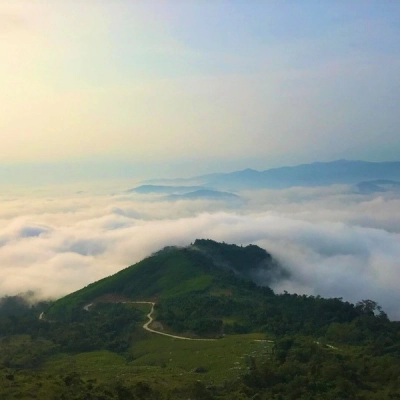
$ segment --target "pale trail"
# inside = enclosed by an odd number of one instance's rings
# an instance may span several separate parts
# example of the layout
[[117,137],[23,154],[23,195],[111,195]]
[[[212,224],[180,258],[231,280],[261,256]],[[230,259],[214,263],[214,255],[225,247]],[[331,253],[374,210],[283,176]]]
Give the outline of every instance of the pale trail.
[[[192,338],[174,335],[154,330],[148,327],[153,321],[152,313],[153,315],[155,303],[146,301],[132,301],[130,302],[122,301],[119,303],[130,304],[151,304],[151,308],[150,312],[146,315],[149,320],[141,327],[149,332],[169,337],[182,340],[199,341],[214,341],[218,339]],[[86,311],[89,311],[89,308],[95,303],[89,303],[82,308]],[[39,316],[39,320],[45,320],[44,313],[43,311]],[[272,340],[254,340],[257,341],[262,341],[274,343]],[[332,348],[335,347],[327,345]]]
[[149,327],[149,326],[153,321],[152,315],[154,311],[155,302],[140,301],[136,301],[134,302],[124,302],[122,303],[143,304],[151,304],[151,309],[150,311],[147,315],[148,321],[143,325],[143,329],[144,329],[150,332],[169,337],[177,339],[185,340],[198,341],[214,341],[217,339],[198,339],[180,336],[170,334],[154,330],[150,328]]
[[[182,340],[199,341],[214,341],[217,339],[210,339],[192,338],[174,335],[158,331],[155,330],[150,328],[149,325],[153,322],[153,318],[152,315],[154,311],[155,302],[141,301],[122,301],[119,303],[130,304],[151,304],[151,309],[149,313],[147,315],[148,321],[142,326],[146,331],[165,336],[173,338]],[[89,308],[94,304],[92,303],[88,304],[83,307],[84,310],[89,311]]]

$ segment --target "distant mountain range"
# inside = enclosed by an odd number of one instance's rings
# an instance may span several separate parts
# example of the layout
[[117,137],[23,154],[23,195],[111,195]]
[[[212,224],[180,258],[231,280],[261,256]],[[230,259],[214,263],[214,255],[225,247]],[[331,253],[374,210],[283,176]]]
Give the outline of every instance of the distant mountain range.
[[193,187],[186,187],[195,185],[197,190],[204,188],[221,190],[236,191],[250,189],[260,189],[264,188],[281,189],[296,186],[322,186],[336,184],[346,184],[355,185],[361,182],[381,180],[400,180],[400,162],[374,162],[339,160],[331,162],[318,162],[289,167],[284,167],[271,169],[260,171],[249,169],[227,173],[217,173],[204,175],[186,179],[170,179],[152,180],[144,182],[148,185],[162,185],[167,186],[180,185],[179,188],[184,188],[188,191],[193,191]]
[[206,189],[202,189],[182,194],[172,194],[168,196],[168,199],[172,201],[181,200],[197,200],[202,199],[221,200],[225,200],[229,201],[234,200],[240,200],[240,197],[232,193],[214,190]]
[[200,199],[217,200],[229,201],[236,200],[241,200],[240,197],[235,194],[228,192],[209,189],[201,186],[179,186],[157,185],[142,185],[135,188],[127,190],[127,193],[149,194],[164,195],[163,199],[170,201],[187,200],[196,200]]

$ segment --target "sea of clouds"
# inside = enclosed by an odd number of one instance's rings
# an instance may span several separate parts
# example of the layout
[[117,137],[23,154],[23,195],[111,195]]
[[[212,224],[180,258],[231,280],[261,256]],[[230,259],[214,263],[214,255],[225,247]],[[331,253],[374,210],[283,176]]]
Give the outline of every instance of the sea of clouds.
[[13,192],[3,193],[0,200],[0,296],[34,290],[39,298],[56,298],[118,271],[138,261],[167,245],[188,245],[197,238],[205,238],[245,245],[252,243],[265,248],[291,272],[290,280],[278,283],[274,290],[344,298],[349,301],[356,302],[363,299],[373,299],[381,305],[391,318],[400,319],[400,194],[395,192],[361,195],[348,186],[332,186],[320,188],[295,188],[284,190],[266,190],[241,192],[242,202],[228,203],[221,201],[193,200],[169,201],[162,197],[128,194],[121,190],[110,192],[41,191],[29,193]]

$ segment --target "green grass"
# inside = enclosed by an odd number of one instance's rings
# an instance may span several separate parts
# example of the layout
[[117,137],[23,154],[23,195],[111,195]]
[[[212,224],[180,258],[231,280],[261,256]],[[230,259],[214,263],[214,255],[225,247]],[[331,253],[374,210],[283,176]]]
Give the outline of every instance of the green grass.
[[193,292],[199,292],[203,291],[207,289],[212,285],[214,278],[210,275],[202,275],[195,278],[185,281],[180,285],[169,290],[165,290],[162,295],[163,298],[167,298],[170,297],[177,296]]
[[[51,317],[74,313],[76,308],[80,308],[86,303],[106,294],[116,293],[132,299],[153,298],[166,293],[172,296],[178,292],[186,293],[192,290],[204,290],[210,285],[213,278],[209,276],[204,276],[205,268],[210,268],[210,261],[197,253],[176,249],[172,249],[149,257],[107,278],[100,280],[62,298],[55,302],[48,312]],[[185,289],[187,282],[193,289]]]
[[[216,266],[211,258],[205,255],[210,251],[221,264],[230,264],[243,272],[242,278],[247,276],[252,267],[258,266],[262,260],[270,261],[270,255],[264,250],[255,246],[239,247],[235,245],[228,245],[206,240],[197,241],[193,247],[185,248],[169,247],[113,275],[91,284],[56,301],[47,312],[48,317],[55,319],[60,318],[67,318],[75,313],[77,309],[81,308],[87,303],[107,294],[117,294],[126,298],[135,299],[146,299],[167,298],[179,296],[193,292],[200,292],[211,290],[218,292],[221,288],[221,280],[228,283],[224,289],[230,295],[235,291],[231,291],[240,283],[240,278],[231,276],[227,271]],[[194,250],[201,247],[202,251]]]
[[147,321],[148,320],[146,316],[150,311],[151,309],[151,305],[149,304],[145,304],[137,303],[131,302],[133,303],[126,303],[126,307],[129,307],[134,308],[138,310],[143,313],[143,323]]
[[[52,356],[44,363],[42,368],[43,372],[55,374],[65,374],[72,370],[76,371],[86,378],[96,378],[104,381],[121,378],[133,381],[144,380],[154,383],[173,380],[176,384],[196,380],[200,380],[207,384],[218,384],[228,380],[236,378],[247,371],[247,360],[251,357],[259,357],[269,353],[271,349],[271,343],[255,341],[265,337],[260,334],[235,335],[212,341],[190,341],[170,338],[155,334],[143,332],[142,337],[133,344],[127,357],[107,351],[97,351],[82,353],[75,355],[59,354]],[[195,368],[203,367],[206,372],[202,373],[195,372]]]
[[[143,313],[143,317],[134,336],[134,341],[127,355],[123,356],[109,351],[97,351],[82,353],[74,355],[58,354],[50,357],[43,365],[42,370],[47,373],[65,374],[73,370],[90,379],[96,378],[105,381],[119,378],[133,382],[143,380],[154,383],[171,382],[175,385],[195,380],[200,380],[207,384],[219,384],[237,377],[246,373],[250,357],[261,357],[270,353],[272,344],[268,342],[260,341],[266,339],[266,335],[259,333],[236,335],[228,335],[223,338],[209,341],[195,341],[176,339],[144,331],[141,327],[147,319],[146,315],[151,307],[147,304],[131,303],[125,306],[137,308]],[[194,371],[200,367],[206,371],[201,373]],[[199,286],[199,281],[193,280],[193,285]],[[208,284],[208,280],[204,279],[203,284]]]
[[[182,373],[194,375],[200,379],[209,382],[220,383],[225,380],[234,378],[246,372],[247,368],[247,359],[250,357],[258,357],[270,352],[271,348],[271,344],[267,342],[259,342],[254,340],[264,339],[263,335],[257,334],[228,336],[224,338],[213,341],[191,341],[175,339],[154,335],[141,341],[138,346],[133,346],[130,352],[134,359],[131,365],[142,366],[158,366],[161,374],[163,369],[167,369],[179,371]],[[200,374],[192,371],[199,367],[205,368],[206,372]]]
[[102,351],[97,351],[82,353],[76,355],[58,354],[48,359],[48,361],[43,365],[42,369],[47,372],[51,372],[57,374],[65,374],[73,370],[85,377],[94,378],[100,377],[103,378],[108,379],[121,373],[126,372],[129,368],[124,357],[115,353],[104,350]]

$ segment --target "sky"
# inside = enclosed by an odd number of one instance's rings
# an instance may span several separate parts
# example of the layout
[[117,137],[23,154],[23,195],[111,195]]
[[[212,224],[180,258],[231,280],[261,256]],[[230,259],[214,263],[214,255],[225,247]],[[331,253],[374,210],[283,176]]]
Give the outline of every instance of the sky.
[[278,166],[339,159],[360,159],[372,161],[398,160],[400,152],[400,73],[400,3],[393,1],[223,1],[177,0],[171,1],[85,0],[0,0],[0,183],[8,184],[124,178],[185,177],[213,172],[226,172],[250,167],[261,170]]

